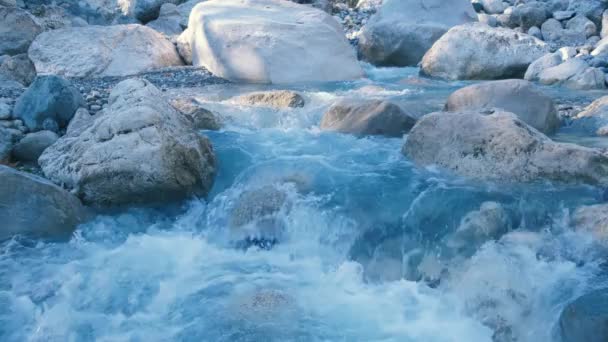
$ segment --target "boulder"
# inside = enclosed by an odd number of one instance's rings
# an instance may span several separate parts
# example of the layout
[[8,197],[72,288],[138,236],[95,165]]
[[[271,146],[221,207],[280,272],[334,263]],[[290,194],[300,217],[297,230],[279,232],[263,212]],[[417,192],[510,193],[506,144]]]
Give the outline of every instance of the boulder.
[[569,20],[569,19],[573,18],[576,14],[575,12],[571,11],[557,11],[553,13],[553,18],[559,21]]
[[553,100],[531,84],[530,82],[523,80],[501,80],[481,83],[465,87],[451,94],[447,101],[446,110],[455,112],[470,111],[483,111],[489,109],[498,108],[516,114],[518,118],[529,125],[546,134],[554,133],[560,127],[560,120]]
[[525,78],[532,81],[537,81],[542,84],[549,85],[562,85],[574,89],[603,89],[606,87],[604,74],[600,69],[591,67],[586,61],[581,58],[571,58],[560,64],[555,66],[549,67],[538,72],[536,77],[532,72],[526,74]]
[[91,115],[87,109],[82,107],[77,110],[66,129],[66,135],[75,136],[79,135],[83,131],[87,128],[92,125],[96,118],[102,115],[103,112],[100,112],[96,115]]
[[12,112],[13,106],[9,104],[10,103],[6,100],[2,98],[0,98],[0,120],[8,120],[12,118]]
[[596,204],[598,205],[581,206],[574,211],[571,222],[572,227],[577,231],[586,232],[591,234],[600,242],[606,244],[608,243],[608,204]]
[[39,74],[53,74],[76,77],[125,76],[164,67],[182,65],[182,62],[173,44],[161,34],[148,27],[135,24],[129,25],[101,26],[90,26],[79,28],[68,28],[50,31],[40,34],[32,44],[28,53]]
[[585,44],[587,36],[584,30],[565,29],[558,20],[551,18],[544,22],[541,27],[541,32],[544,40],[549,43],[555,48],[565,46],[579,46]]
[[202,107],[200,103],[194,99],[190,98],[182,98],[171,101],[171,104],[191,122],[193,128],[197,130],[219,130],[222,125],[221,119],[217,117],[214,113]]
[[122,13],[128,16],[131,16],[144,23],[151,21],[159,17],[159,13],[162,5],[166,3],[176,4],[179,0],[120,0],[118,2],[121,8]]
[[528,182],[542,179],[570,183],[608,184],[608,156],[598,150],[575,145],[554,142],[510,113],[502,112],[486,115],[472,112],[454,113],[441,112],[429,114],[420,119],[409,134],[403,148],[403,153],[418,165],[423,166],[436,165],[462,176],[478,179],[506,182]]
[[13,116],[22,120],[30,130],[49,130],[57,132],[62,128],[66,127],[76,111],[80,107],[85,106],[85,102],[82,96],[76,88],[67,80],[59,76],[51,75],[38,77],[31,85],[17,100],[13,112]]
[[59,139],[59,136],[55,133],[51,131],[41,131],[27,134],[13,147],[12,155],[15,160],[28,163],[36,162],[45,149],[49,147]]
[[543,56],[531,63],[526,72],[523,79],[530,81],[539,81],[539,77],[542,72],[547,69],[557,66],[570,59],[574,57],[577,53],[576,48],[562,48],[555,52],[547,54]]
[[584,1],[576,0],[570,0],[567,10],[575,12],[578,15],[582,15],[588,18],[592,21],[598,26],[601,24],[602,16],[603,13],[606,8],[606,2],[603,0],[582,0]]
[[582,32],[585,36],[586,39],[597,34],[597,27],[593,22],[583,15],[579,14],[573,18],[568,21],[565,28],[578,32]]
[[595,57],[600,56],[604,56],[608,57],[608,38],[603,38],[595,45],[595,49],[591,52],[591,55]]
[[23,136],[22,132],[16,129],[4,127],[5,126],[0,125],[0,164],[5,164],[10,162],[11,158],[11,153],[13,149],[15,143],[20,140]]
[[0,179],[2,179],[2,186],[0,186],[0,217],[2,217],[2,225],[0,225],[0,241],[17,234],[40,236],[55,236],[68,235],[81,223],[86,219],[87,213],[78,199],[68,192],[42,178],[26,173],[17,171],[9,167],[0,165]]
[[433,0],[385,0],[381,8],[364,27],[359,37],[359,53],[366,60],[377,65],[404,66],[413,66],[419,63],[423,56],[444,33],[453,26],[475,21],[476,15],[469,0],[452,0],[448,2]]
[[38,160],[46,177],[72,191],[86,203],[104,206],[144,203],[154,203],[180,199],[190,196],[205,196],[211,188],[215,172],[215,159],[210,142],[194,130],[190,122],[163,99],[161,92],[147,80],[129,79],[116,85],[110,95],[108,105],[90,126],[81,131],[63,137],[45,151]]
[[180,23],[182,19],[181,15],[176,5],[171,3],[167,3],[162,5],[158,18],[148,23],[147,26],[170,37],[179,35],[183,32],[183,28]]
[[29,13],[21,9],[14,7],[0,7],[0,38],[0,55],[8,54],[9,55],[14,55],[27,52],[28,48],[32,42],[41,31],[40,27]]
[[596,100],[588,106],[573,119],[570,127],[576,130],[581,130],[589,134],[596,135],[604,135],[608,134],[608,96],[604,96]]
[[578,298],[566,306],[562,312],[559,319],[559,330],[562,342],[603,342],[608,341],[608,289],[597,289]]
[[256,92],[238,96],[233,100],[237,103],[243,105],[268,107],[278,109],[282,109],[303,107],[305,104],[304,98],[299,94],[292,91],[282,90],[280,91],[274,91]]
[[525,32],[530,28],[534,26],[541,26],[548,16],[547,10],[544,3],[536,2],[530,2],[512,7],[512,11],[509,16],[507,26],[512,28],[519,27]]
[[424,56],[421,63],[421,73],[431,76],[454,80],[461,79],[489,79],[522,78],[529,64],[550,51],[548,45],[534,37],[503,28],[494,28],[479,24],[468,24],[454,27],[441,37]]
[[259,83],[287,83],[340,81],[356,79],[362,76],[362,70],[351,47],[347,41],[340,25],[333,17],[318,9],[282,0],[212,0],[197,4],[191,13],[187,30],[182,34],[191,47],[193,65],[206,67],[214,74],[232,81]]
[[491,14],[502,14],[507,7],[502,0],[474,0],[472,1],[474,8],[475,6],[478,11],[482,10],[486,13]]
[[8,80],[12,80],[18,82],[24,86],[28,86],[32,83],[36,76],[36,72],[35,67],[26,54],[20,54],[4,59],[0,64],[0,77]]
[[417,121],[409,115],[397,105],[387,101],[375,100],[367,100],[343,99],[331,106],[325,113],[320,124],[322,130],[353,134],[361,136],[366,135],[381,135],[393,137],[401,137],[411,129]]

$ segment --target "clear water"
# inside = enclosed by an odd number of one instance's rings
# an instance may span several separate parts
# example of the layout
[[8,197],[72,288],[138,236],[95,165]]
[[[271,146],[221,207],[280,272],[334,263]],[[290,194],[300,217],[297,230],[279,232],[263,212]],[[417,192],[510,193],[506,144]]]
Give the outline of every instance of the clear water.
[[[441,108],[448,94],[465,83],[447,83],[416,79],[414,69],[368,69],[369,80],[345,84],[300,87],[308,102],[306,108],[281,111],[237,106],[229,100],[232,95],[261,87],[223,85],[187,91],[226,117],[227,127],[220,132],[208,132],[220,161],[216,184],[207,201],[193,199],[177,205],[160,208],[140,208],[102,214],[76,231],[69,241],[40,241],[17,237],[0,245],[0,341],[553,341],[559,312],[569,300],[604,283],[604,252],[587,236],[573,233],[568,227],[569,214],[576,206],[601,201],[601,188],[549,184],[505,185],[470,181],[430,169],[416,169],[400,152],[403,140],[378,137],[361,138],[319,131],[318,126],[323,110],[341,96],[361,96],[393,99],[417,116]],[[467,212],[478,209],[484,201],[500,202],[508,213],[512,230],[504,235],[454,251],[446,244]],[[233,225],[235,213],[245,194],[256,191],[255,203],[280,195],[273,208],[241,230]],[[276,240],[273,249],[258,242],[270,235]],[[237,243],[248,237],[249,244]]]

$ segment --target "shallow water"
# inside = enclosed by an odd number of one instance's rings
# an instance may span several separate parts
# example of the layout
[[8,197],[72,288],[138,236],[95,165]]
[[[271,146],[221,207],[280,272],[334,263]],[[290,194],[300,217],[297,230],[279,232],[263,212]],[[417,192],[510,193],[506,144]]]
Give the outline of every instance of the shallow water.
[[[604,284],[604,252],[587,236],[573,233],[568,227],[568,215],[576,206],[601,202],[602,190],[591,187],[549,184],[506,185],[470,181],[431,169],[418,169],[399,153],[403,140],[378,137],[361,138],[319,131],[317,126],[324,110],[339,96],[391,98],[416,116],[442,108],[447,95],[466,83],[447,83],[416,78],[416,69],[367,69],[369,79],[352,83],[296,87],[308,100],[305,108],[280,111],[234,105],[229,97],[264,86],[213,85],[202,89],[170,90],[168,95],[193,94],[210,109],[222,113],[228,125],[220,132],[208,132],[220,161],[217,179],[208,200],[194,199],[166,208],[139,208],[101,215],[80,227],[68,241],[43,241],[17,237],[0,245],[0,341],[493,341],[555,341],[555,323],[564,304],[582,293]],[[449,243],[464,216],[488,200],[504,205],[512,230],[492,241],[484,241],[454,250]],[[259,218],[238,206],[252,192],[254,201],[274,203]],[[555,97],[586,102],[593,94],[577,94],[551,89]],[[248,222],[245,228],[234,228],[236,215]]]

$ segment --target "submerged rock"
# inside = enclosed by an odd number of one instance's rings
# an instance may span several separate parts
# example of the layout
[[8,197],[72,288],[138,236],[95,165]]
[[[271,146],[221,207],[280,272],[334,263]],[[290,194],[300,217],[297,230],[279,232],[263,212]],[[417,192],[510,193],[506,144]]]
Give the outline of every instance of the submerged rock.
[[305,99],[299,94],[293,91],[282,90],[278,91],[274,91],[256,92],[239,96],[234,99],[236,103],[244,105],[259,106],[269,107],[277,109],[282,109],[302,107],[305,105]]
[[608,289],[600,289],[591,292],[580,297],[567,305],[562,312],[559,321],[559,329],[561,336],[563,342],[604,342],[608,340]]
[[54,132],[46,130],[28,134],[15,145],[12,151],[13,159],[24,162],[36,162],[45,149],[50,146],[59,139],[59,136]]
[[448,2],[437,2],[429,5],[429,1],[414,0],[385,0],[381,8],[364,27],[359,38],[359,51],[363,58],[376,65],[412,66],[417,64],[436,41],[449,29],[453,26],[475,21],[476,15],[469,0],[452,0]]
[[382,135],[394,137],[400,137],[411,129],[414,125],[416,120],[406,113],[402,108],[395,104],[387,101],[375,100],[367,100],[343,99],[331,106],[325,113],[320,124],[321,130],[335,131],[359,135]]
[[22,120],[29,129],[34,131],[39,130],[49,130],[57,132],[62,128],[66,127],[76,111],[80,107],[85,106],[84,99],[78,90],[67,80],[58,76],[52,75],[38,77],[26,91],[20,96],[15,105],[13,112],[13,116]]
[[146,80],[130,79],[116,85],[110,95],[108,107],[92,124],[81,132],[63,137],[44,152],[38,161],[45,175],[54,182],[62,185],[77,194],[84,202],[99,205],[114,205],[163,202],[191,196],[205,196],[211,188],[215,172],[215,159],[210,141],[195,131],[189,121],[164,100],[159,90]]
[[16,234],[22,234],[40,236],[53,236],[70,234],[78,224],[82,223],[86,217],[86,211],[78,199],[66,191],[44,179],[27,173],[17,171],[11,168],[0,165],[0,179],[2,179],[2,186],[0,186],[0,216],[2,220],[0,227],[0,240],[4,240]]
[[457,113],[444,113],[429,114],[420,119],[411,131],[403,148],[403,153],[417,164],[423,166],[435,165],[450,170],[459,175],[473,178],[507,182],[526,182],[542,179],[564,182],[599,184],[608,184],[608,156],[598,150],[565,143],[556,143],[523,122],[512,113],[500,112],[488,115],[471,112]]
[[212,0],[201,3],[194,7],[190,16],[188,28],[182,35],[191,47],[193,65],[206,67],[214,74],[232,81],[259,83],[289,83],[339,81],[356,79],[362,76],[362,71],[354,52],[344,36],[342,29],[335,19],[323,11],[302,5],[280,0]]
[[45,32],[38,36],[31,46],[28,53],[39,74],[53,74],[76,77],[123,76],[131,75],[161,67],[176,66],[183,64],[173,44],[161,34],[150,28],[132,23],[131,25],[100,26],[91,26],[75,28],[67,28]]
[[530,82],[522,80],[501,80],[497,81],[486,82],[465,87],[451,94],[446,103],[446,110],[455,112],[468,111],[480,111],[489,110],[497,108],[509,112],[516,114],[522,121],[546,134],[554,133],[558,129],[560,124],[560,120],[553,100],[531,84]]
[[0,56],[5,54],[14,55],[27,52],[29,46],[36,37],[42,30],[33,17],[27,12],[19,8],[13,7],[4,7],[0,6],[0,38]]
[[494,28],[480,24],[468,24],[454,27],[442,36],[424,56],[421,63],[421,72],[429,76],[453,80],[466,79],[489,79],[522,78],[530,63],[549,52],[549,46],[543,42],[529,35],[502,28]]

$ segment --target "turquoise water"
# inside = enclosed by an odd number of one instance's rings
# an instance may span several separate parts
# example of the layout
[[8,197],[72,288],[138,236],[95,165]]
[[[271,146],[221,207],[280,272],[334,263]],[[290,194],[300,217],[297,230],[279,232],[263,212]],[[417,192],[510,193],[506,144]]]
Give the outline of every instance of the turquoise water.
[[[399,152],[404,140],[379,137],[361,138],[319,131],[317,126],[324,110],[337,98],[347,96],[390,98],[417,116],[441,108],[448,94],[465,83],[448,83],[417,79],[415,69],[368,69],[369,79],[353,83],[296,87],[308,100],[305,108],[280,111],[238,106],[228,100],[232,95],[261,87],[224,85],[188,90],[211,109],[224,114],[227,125],[221,132],[203,132],[211,138],[220,164],[216,182],[208,200],[194,199],[160,208],[137,208],[101,214],[79,228],[68,241],[43,241],[17,237],[0,245],[0,341],[493,341],[551,341],[561,308],[572,298],[604,283],[604,252],[586,235],[573,233],[568,227],[568,215],[576,206],[601,202],[602,189],[544,183],[522,185],[487,183],[467,180],[433,169],[418,169]],[[511,230],[490,240],[473,242],[454,250],[449,243],[464,216],[488,200],[501,203],[508,215]],[[247,197],[258,211],[238,211]],[[247,224],[236,228],[236,216]]]

